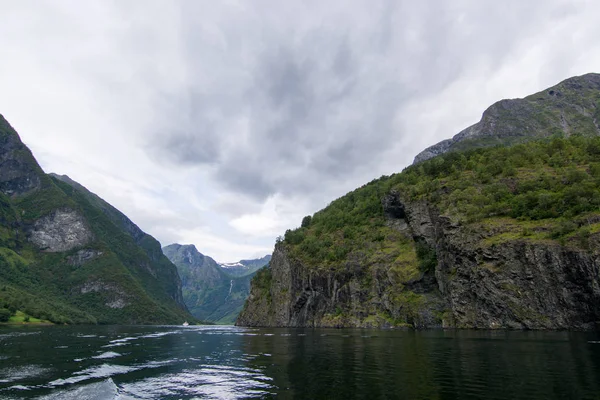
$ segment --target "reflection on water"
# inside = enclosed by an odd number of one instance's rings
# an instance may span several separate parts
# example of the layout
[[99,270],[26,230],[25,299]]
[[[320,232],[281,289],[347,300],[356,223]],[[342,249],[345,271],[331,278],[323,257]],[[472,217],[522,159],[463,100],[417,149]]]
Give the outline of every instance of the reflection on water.
[[446,399],[481,398],[501,399],[600,398],[600,338],[598,334],[557,332],[443,331],[312,330],[308,329],[248,329],[229,327],[32,327],[11,328],[2,327],[0,331],[0,398],[85,399],[226,399],[249,398],[349,399],[353,398]]

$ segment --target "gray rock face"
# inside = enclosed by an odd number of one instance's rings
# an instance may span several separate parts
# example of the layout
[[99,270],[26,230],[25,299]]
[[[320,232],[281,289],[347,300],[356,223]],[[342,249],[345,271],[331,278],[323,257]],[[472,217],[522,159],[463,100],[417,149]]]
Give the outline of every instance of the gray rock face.
[[44,251],[53,252],[60,252],[67,251],[80,246],[84,246],[92,241],[94,237],[85,220],[79,213],[71,209],[57,209],[48,215],[41,218],[35,222],[33,227],[29,232],[29,240]]
[[416,327],[442,327],[442,321],[433,314],[443,312],[443,302],[437,294],[435,279],[432,275],[423,274],[405,285],[409,288],[424,294],[424,305],[420,310],[406,308],[398,304],[394,298],[405,286],[389,269],[386,265],[375,265],[368,268],[357,260],[349,262],[343,271],[316,271],[291,258],[283,245],[277,245],[273,254],[270,265],[271,283],[268,289],[253,284],[246,306],[236,321],[236,325],[243,326],[310,327],[342,327],[383,328],[392,326],[390,319],[406,317]]
[[573,132],[585,135],[600,135],[600,74],[587,74],[582,76],[568,79],[551,88],[523,99],[502,100],[487,108],[479,122],[463,130],[452,138],[440,142],[424,150],[415,157],[413,165],[450,151],[463,150],[467,148],[512,144],[527,140],[555,135],[569,135]]
[[[271,261],[269,288],[260,287],[253,283],[251,294],[244,310],[239,316],[237,324],[244,326],[285,326],[296,327],[319,326],[387,327],[389,323],[377,315],[386,314],[394,318],[402,316],[413,326],[423,328],[448,327],[494,329],[499,328],[522,329],[597,329],[600,325],[600,259],[594,253],[550,243],[515,240],[492,245],[485,245],[486,231],[476,232],[454,223],[442,216],[425,202],[404,202],[400,193],[391,193],[383,201],[391,225],[404,229],[415,240],[425,243],[436,251],[438,261],[434,271],[425,273],[400,286],[387,265],[368,267],[359,260],[347,263],[344,273],[314,270],[291,258],[283,245],[278,245]],[[402,289],[408,289],[424,298],[413,310],[406,310],[406,303],[399,307],[394,301],[394,294],[402,293]],[[343,319],[334,316],[341,311],[346,315]],[[600,243],[593,243],[591,248],[597,248]]]
[[77,251],[74,255],[67,257],[67,262],[69,265],[80,266],[102,255],[104,253],[100,251],[92,249],[84,249]]
[[0,191],[6,195],[11,196],[18,196],[32,192],[41,187],[41,177],[43,173],[35,161],[30,151],[21,141],[18,135],[6,120],[0,114]]
[[97,281],[88,282],[79,288],[81,294],[85,294],[93,292],[99,292],[105,295],[106,300],[104,304],[106,307],[116,309],[121,309],[129,305],[127,293],[117,286],[113,284],[104,282],[100,280],[95,280]]
[[468,254],[471,258],[466,260],[462,257],[445,257],[437,273],[439,285],[452,310],[453,325],[460,327],[533,329],[594,329],[600,326],[600,292],[598,286],[598,270],[599,264],[595,258],[585,252],[556,246],[516,242],[504,244],[487,252],[483,249],[474,249]]
[[416,235],[422,237],[437,250],[438,260],[435,275],[439,292],[445,302],[448,313],[444,322],[450,326],[474,328],[559,329],[592,329],[600,326],[600,261],[598,257],[588,252],[551,243],[543,243],[517,240],[491,245],[484,245],[485,233],[477,233],[454,224],[424,203],[407,204],[409,223]]

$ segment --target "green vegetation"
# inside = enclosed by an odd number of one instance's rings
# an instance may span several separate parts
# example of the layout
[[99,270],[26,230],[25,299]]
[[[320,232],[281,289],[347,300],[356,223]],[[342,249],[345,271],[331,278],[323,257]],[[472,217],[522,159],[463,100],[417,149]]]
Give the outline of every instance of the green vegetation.
[[0,308],[0,322],[8,322],[12,314],[11,311],[5,308]]
[[261,297],[266,299],[270,303],[272,299],[271,293],[272,273],[270,267],[266,267],[261,269],[256,273],[252,279],[251,283],[253,288],[257,288],[261,293]]
[[[449,153],[407,168],[401,173],[375,180],[337,200],[313,216],[310,225],[287,231],[284,240],[294,255],[311,266],[327,268],[338,266],[343,262],[357,256],[368,259],[378,252],[390,251],[388,241],[400,238],[399,234],[386,224],[382,204],[383,197],[392,190],[397,190],[406,201],[425,200],[436,207],[440,212],[458,222],[482,229],[488,229],[507,240],[521,238],[536,240],[551,240],[563,237],[576,237],[582,243],[592,232],[600,218],[600,138],[573,136],[569,138],[556,138],[520,144],[510,147],[500,147]],[[418,240],[413,246],[419,261],[419,270],[426,271],[437,263],[435,252]],[[496,239],[488,237],[488,243]]]
[[[47,188],[19,199],[14,206],[3,202],[2,213],[7,220],[12,214],[22,217],[13,219],[15,228],[1,237],[5,247],[0,247],[0,284],[4,286],[0,293],[0,301],[25,312],[32,317],[57,323],[162,323],[169,322],[176,323],[191,318],[173,300],[167,293],[177,293],[175,269],[167,259],[151,260],[147,252],[135,243],[133,238],[108,219],[106,215],[90,204],[82,193],[63,183],[50,181]],[[86,247],[103,253],[98,257],[80,266],[70,264],[67,259],[76,253],[78,249],[63,253],[49,253],[41,252],[26,240],[26,235],[19,229],[21,221],[38,218],[43,215],[42,210],[51,211],[61,205],[80,211],[86,218],[97,240]],[[107,307],[113,302],[117,302],[122,299],[123,307]],[[82,289],[86,285],[91,285],[92,289],[87,291]]]
[[31,324],[35,325],[44,324],[52,324],[52,322],[48,320],[45,320],[32,317],[26,314],[21,311],[16,311],[16,313],[8,319],[8,324]]
[[391,248],[387,245],[392,241],[409,249],[402,249],[414,253],[414,246],[410,240],[386,224],[383,212],[382,199],[391,189],[391,183],[389,179],[383,178],[372,182],[331,203],[327,208],[314,214],[311,218],[304,217],[303,226],[295,230],[287,230],[282,241],[290,247],[294,255],[311,267],[325,269],[342,267],[344,261],[352,257],[358,257],[364,261],[372,257],[392,260],[401,256],[398,248]]
[[[80,185],[74,185],[53,179],[57,186],[71,199],[79,205],[87,220],[92,222],[91,226],[98,240],[97,248],[105,254],[73,272],[72,277],[83,283],[96,275],[108,286],[119,288],[136,299],[136,304],[129,306],[127,312],[134,323],[157,323],[166,322],[179,323],[183,320],[193,320],[174,300],[179,292],[177,271],[171,262],[163,255],[159,242],[136,227],[126,216]],[[86,308],[94,309],[105,315],[99,322],[109,322],[119,317],[120,311],[115,309],[110,310],[98,305],[112,300],[106,299],[99,303],[99,294],[89,294],[84,302]]]
[[[569,138],[555,138],[521,144],[511,147],[471,150],[461,153],[450,153],[409,168],[392,179],[398,182],[394,186],[410,200],[424,199],[433,204],[444,214],[459,222],[483,229],[492,227],[495,235],[504,235],[505,239],[525,238],[530,240],[559,239],[574,233],[584,242],[591,225],[596,223],[600,209],[600,137],[573,136]],[[495,238],[487,238],[488,242]]]

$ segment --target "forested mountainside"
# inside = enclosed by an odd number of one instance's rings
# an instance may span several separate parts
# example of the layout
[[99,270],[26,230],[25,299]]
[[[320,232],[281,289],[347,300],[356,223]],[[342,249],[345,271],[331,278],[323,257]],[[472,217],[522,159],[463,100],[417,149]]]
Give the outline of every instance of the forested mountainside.
[[[569,129],[521,137],[516,145],[509,140],[502,146],[483,148],[477,141],[471,149],[465,141],[451,151],[409,167],[401,173],[378,179],[332,202],[328,207],[303,220],[300,228],[288,231],[277,245],[269,268],[260,271],[253,280],[250,297],[236,324],[245,326],[428,327],[543,329],[597,329],[600,325],[600,139],[597,131],[582,120],[582,124],[567,123]],[[571,87],[568,97],[576,100],[578,89],[589,102],[586,107],[562,107],[565,121],[577,121],[580,115],[595,115],[600,108],[600,88],[591,87],[599,75],[587,75],[562,82],[563,87]],[[505,132],[518,123],[511,116],[494,120],[496,132]],[[580,88],[573,84],[583,80],[593,82]],[[539,115],[532,113],[530,117],[534,122]],[[595,116],[588,120],[596,124]]]
[[30,151],[21,141],[18,135],[6,120],[0,115],[0,307],[18,314],[58,323],[103,323],[138,324],[179,323],[192,318],[183,303],[180,280],[175,267],[161,252],[160,244],[153,238],[143,232],[124,215],[104,201],[67,177],[45,174]]
[[199,319],[220,324],[233,324],[242,308],[250,292],[250,281],[258,269],[265,266],[270,258],[269,256],[253,260],[242,260],[236,263],[228,264],[220,264],[210,257],[200,253],[194,245],[187,245],[173,244],[163,248],[163,252],[177,267],[182,280],[184,301],[191,313]]

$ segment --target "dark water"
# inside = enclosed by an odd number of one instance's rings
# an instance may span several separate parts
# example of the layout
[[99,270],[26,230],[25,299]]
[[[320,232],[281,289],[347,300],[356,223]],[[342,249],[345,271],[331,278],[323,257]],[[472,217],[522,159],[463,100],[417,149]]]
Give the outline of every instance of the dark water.
[[600,335],[587,333],[467,331],[407,331],[248,329],[229,327],[33,327],[11,328],[1,327],[0,332],[0,398],[87,399],[227,399],[248,398],[349,399],[353,398],[374,399],[394,398],[403,399],[550,399],[555,398],[600,399]]

